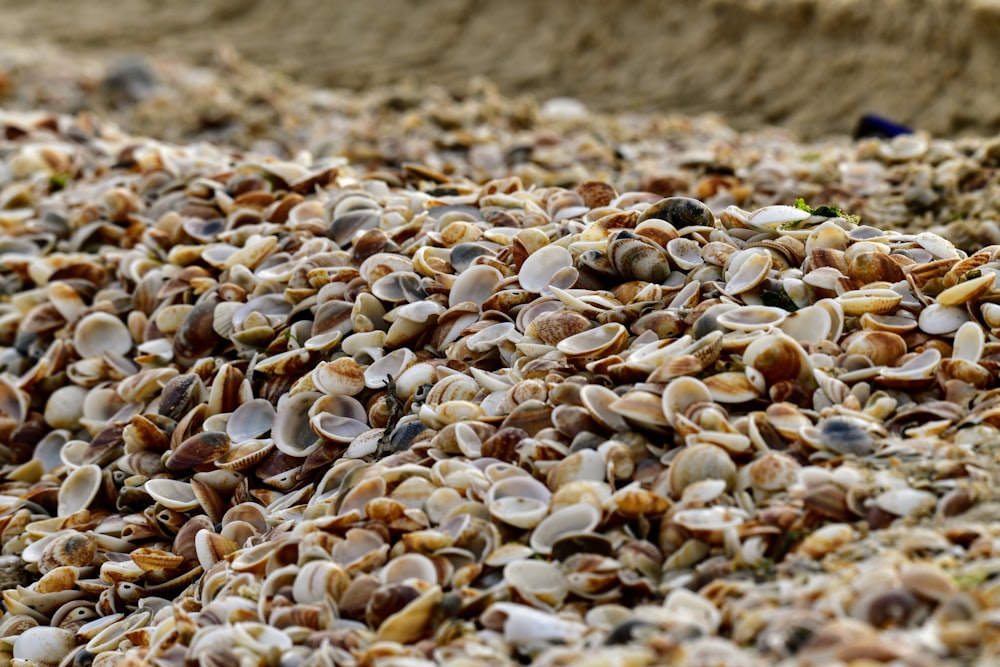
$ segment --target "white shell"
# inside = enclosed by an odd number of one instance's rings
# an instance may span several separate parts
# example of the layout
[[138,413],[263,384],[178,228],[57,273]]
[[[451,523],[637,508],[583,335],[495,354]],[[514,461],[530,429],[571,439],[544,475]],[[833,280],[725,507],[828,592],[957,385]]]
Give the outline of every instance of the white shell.
[[279,401],[272,427],[272,438],[276,447],[281,451],[291,456],[298,457],[305,457],[321,445],[322,441],[310,426],[309,409],[322,395],[316,392],[304,392],[294,395],[285,394]]
[[73,340],[74,347],[80,356],[84,358],[99,356],[104,353],[112,353],[125,356],[133,347],[133,340],[127,326],[118,318],[108,313],[102,312],[94,312],[81,319],[75,328]]
[[470,267],[458,275],[450,290],[448,306],[452,307],[460,303],[469,302],[475,303],[476,307],[481,307],[483,303],[492,293],[503,277],[499,271],[491,266],[483,264],[478,264]]
[[255,398],[241,405],[232,413],[227,421],[225,430],[235,444],[261,436],[271,429],[276,413],[274,408],[267,399]]
[[87,508],[97,495],[101,487],[102,481],[102,472],[99,466],[92,464],[87,464],[76,468],[68,475],[59,490],[58,497],[58,516],[65,517],[82,509]]
[[954,338],[952,359],[962,359],[974,363],[978,362],[983,353],[985,345],[985,335],[981,327],[976,322],[966,322],[959,327]]
[[29,628],[13,639],[13,648],[12,655],[14,660],[22,660],[39,667],[57,666],[69,653],[73,648],[75,644],[73,633],[58,627],[39,626]]
[[156,501],[168,508],[180,512],[184,512],[192,510],[199,506],[199,499],[195,496],[192,486],[188,483],[166,478],[154,478],[146,481],[144,487],[147,493]]
[[534,293],[542,293],[545,288],[551,284],[553,277],[562,269],[572,267],[573,263],[572,256],[568,250],[560,246],[547,245],[534,252],[525,259],[518,274],[520,284],[524,289]]
[[941,335],[955,332],[964,324],[970,321],[969,315],[965,308],[954,306],[944,306],[936,303],[928,306],[921,311],[918,320],[919,328],[926,333],[934,335]]
[[596,528],[600,521],[602,512],[596,507],[588,503],[576,503],[558,509],[544,519],[533,531],[530,540],[530,545],[535,552],[546,555],[552,553],[552,545],[563,536],[574,533],[589,532]]
[[491,486],[487,496],[486,503],[490,514],[499,520],[522,529],[528,529],[536,527],[548,513],[552,494],[545,485],[531,477],[521,475],[501,480]]

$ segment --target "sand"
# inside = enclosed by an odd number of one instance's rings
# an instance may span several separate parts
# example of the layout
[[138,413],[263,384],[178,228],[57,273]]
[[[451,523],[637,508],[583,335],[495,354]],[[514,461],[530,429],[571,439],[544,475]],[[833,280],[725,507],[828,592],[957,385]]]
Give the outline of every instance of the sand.
[[[737,130],[775,123],[811,138],[851,132],[862,112],[877,112],[937,135],[992,134],[1000,127],[1000,105],[996,105],[996,63],[1000,54],[1000,4],[992,0],[686,0],[609,3],[598,0],[545,2],[522,0],[486,4],[463,0],[385,0],[377,3],[292,1],[281,3],[222,0],[170,2],[96,0],[74,3],[36,0],[4,3],[0,13],[0,54],[18,45],[56,46],[75,56],[132,54],[197,64],[218,63],[219,48],[231,48],[252,63],[289,75],[304,84],[356,90],[407,80],[420,84],[464,85],[472,75],[487,75],[507,95],[531,94],[541,100],[560,95],[576,96],[595,111],[634,110],[689,113],[718,112]],[[0,106],[12,103],[0,93]]]

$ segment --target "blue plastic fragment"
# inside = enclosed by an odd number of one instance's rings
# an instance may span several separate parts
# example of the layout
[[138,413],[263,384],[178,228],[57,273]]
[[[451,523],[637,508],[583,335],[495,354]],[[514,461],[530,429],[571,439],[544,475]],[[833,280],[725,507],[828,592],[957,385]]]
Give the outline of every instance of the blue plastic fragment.
[[855,139],[870,137],[877,138],[890,138],[904,134],[912,134],[914,130],[904,125],[900,124],[881,116],[874,114],[866,114],[861,117],[858,123],[853,134]]

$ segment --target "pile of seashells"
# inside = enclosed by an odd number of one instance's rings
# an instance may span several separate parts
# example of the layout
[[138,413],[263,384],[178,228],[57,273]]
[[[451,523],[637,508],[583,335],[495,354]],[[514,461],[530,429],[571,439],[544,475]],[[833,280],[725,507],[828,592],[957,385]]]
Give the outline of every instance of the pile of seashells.
[[13,665],[281,665],[704,665],[963,664],[1000,659],[999,393],[1000,246],[966,253],[936,234],[879,230],[832,208],[773,205],[747,210],[583,180],[572,187],[526,187],[517,175],[478,183],[415,164],[367,169],[338,160],[252,158],[202,144],[183,147],[132,137],[78,118],[0,112],[0,369],[0,575],[3,579],[0,663]]

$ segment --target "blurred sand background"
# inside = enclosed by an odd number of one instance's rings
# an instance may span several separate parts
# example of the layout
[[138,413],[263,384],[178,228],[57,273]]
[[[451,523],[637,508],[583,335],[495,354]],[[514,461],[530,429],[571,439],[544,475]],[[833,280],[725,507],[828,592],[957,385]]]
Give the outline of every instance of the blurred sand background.
[[[598,111],[716,112],[739,130],[777,123],[807,138],[851,132],[861,113],[875,112],[938,135],[993,134],[1000,128],[1000,2],[994,0],[636,0],[626,3],[586,0],[475,2],[471,0],[288,0],[284,2],[257,0],[79,0],[0,0],[0,55],[14,48],[37,50],[39,59],[61,54],[110,62],[124,54],[202,65],[217,63],[220,49],[229,47],[252,64],[287,75],[300,84],[357,90],[404,80],[417,84],[464,85],[472,75],[486,75],[507,95],[574,96]],[[13,95],[20,70],[7,72],[7,87],[0,85],[0,105],[13,105]]]

